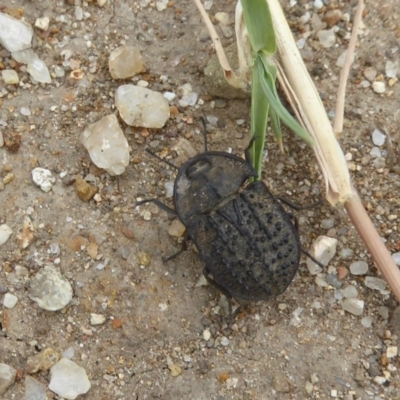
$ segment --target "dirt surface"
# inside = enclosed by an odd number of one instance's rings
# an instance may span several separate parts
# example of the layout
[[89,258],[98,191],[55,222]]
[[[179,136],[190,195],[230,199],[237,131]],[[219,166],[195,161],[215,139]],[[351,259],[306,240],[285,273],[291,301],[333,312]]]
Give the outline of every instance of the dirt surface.
[[[204,84],[203,70],[213,53],[211,41],[192,1],[172,2],[161,13],[151,4],[130,1],[82,5],[83,11],[91,14],[79,22],[75,18],[75,7],[67,2],[45,1],[0,3],[24,11],[25,18],[33,25],[37,17],[50,16],[50,31],[35,30],[34,49],[52,72],[63,60],[60,51],[70,49],[84,75],[80,81],[70,77],[70,72],[47,85],[33,85],[24,69],[19,71],[23,86],[6,85],[0,79],[2,132],[5,138],[21,135],[21,147],[14,153],[10,145],[0,148],[0,170],[2,179],[12,172],[15,178],[0,191],[0,223],[9,225],[14,233],[0,249],[0,293],[14,293],[19,299],[14,308],[0,308],[0,361],[19,370],[17,380],[1,398],[9,400],[24,398],[27,359],[50,347],[60,354],[72,347],[75,352],[72,360],[85,369],[93,386],[82,399],[328,399],[400,399],[399,356],[387,359],[387,347],[400,346],[400,325],[395,298],[364,286],[365,275],[336,277],[355,261],[368,261],[368,276],[380,276],[342,207],[335,209],[326,204],[313,210],[299,212],[302,242],[307,249],[320,234],[338,238],[337,253],[319,281],[310,275],[303,259],[297,276],[284,294],[269,302],[248,305],[236,316],[231,330],[226,327],[226,300],[214,287],[197,285],[204,266],[191,245],[186,253],[163,265],[162,257],[179,249],[178,240],[167,233],[172,220],[152,204],[135,208],[136,199],[157,197],[170,205],[170,199],[165,199],[165,183],[173,181],[175,171],[143,152],[152,142],[154,151],[164,150],[175,159],[171,146],[184,136],[199,153],[204,148],[198,120],[200,115],[218,117],[218,125],[209,135],[209,148],[242,154],[249,140],[249,99],[223,100],[210,96]],[[392,253],[400,251],[398,190],[400,178],[395,168],[399,152],[399,128],[396,116],[400,102],[400,83],[389,86],[385,73],[386,60],[399,61],[400,14],[397,0],[367,3],[363,29],[347,90],[344,134],[340,142],[349,160],[352,178],[374,223]],[[93,165],[78,137],[89,124],[114,111],[114,90],[124,82],[113,80],[108,71],[108,54],[122,43],[140,46],[147,72],[134,78],[146,80],[152,90],[177,92],[178,86],[189,82],[201,101],[194,107],[178,107],[163,129],[143,131],[121,124],[131,147],[131,164],[117,180]],[[324,192],[323,179],[310,149],[288,134],[282,155],[270,135],[265,160],[265,180],[275,194],[291,198],[294,203],[309,204],[319,200]],[[333,114],[340,70],[335,63],[347,47],[350,22],[338,21],[337,43],[329,48],[322,47],[314,33],[308,38],[307,66],[316,83],[328,113]],[[52,312],[41,309],[28,295],[31,280],[44,265],[55,264],[73,286],[73,301],[61,311]],[[68,179],[58,177],[65,171],[72,177],[93,175],[102,201],[81,202]],[[303,1],[290,9],[286,0],[284,6],[297,40],[307,28],[299,21],[309,8],[312,15],[317,12],[310,3]],[[366,302],[361,316],[353,316],[341,308],[341,290],[351,285],[357,287],[357,298]],[[45,193],[32,182],[31,170],[39,165],[50,170],[57,179],[52,191]],[[376,68],[378,78],[387,83],[383,95],[361,85],[365,68]],[[35,226],[34,241],[24,250],[15,237],[28,214]],[[388,136],[379,159],[369,156],[374,145],[370,136],[376,127]],[[234,2],[221,0],[213,5],[209,13],[227,12],[233,22]],[[353,17],[355,1],[326,2]],[[4,49],[0,53],[2,68],[18,68]],[[91,312],[106,316],[104,325],[90,326]],[[50,375],[45,371],[31,375],[47,387]],[[60,246],[59,256],[50,251],[52,243]],[[224,47],[235,40],[221,35]],[[21,115],[21,107],[29,108],[32,115]],[[327,9],[318,10],[321,20]],[[48,390],[48,398],[59,398]]]

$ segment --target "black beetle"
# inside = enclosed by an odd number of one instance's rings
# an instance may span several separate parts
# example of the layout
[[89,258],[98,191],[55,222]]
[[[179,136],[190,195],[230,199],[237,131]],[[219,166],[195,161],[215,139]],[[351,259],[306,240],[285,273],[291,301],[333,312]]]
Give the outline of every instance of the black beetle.
[[[288,205],[299,209],[286,200],[276,198],[262,181],[258,181],[246,184],[250,177],[258,177],[250,161],[250,149],[254,141],[254,137],[245,151],[245,159],[229,153],[207,150],[207,137],[205,132],[205,151],[186,161],[179,170],[175,181],[173,195],[175,210],[168,207],[156,199],[141,200],[137,205],[152,202],[167,212],[177,215],[186,228],[188,238],[194,242],[201,258],[205,264],[204,273],[207,279],[224,293],[229,300],[233,297],[250,301],[266,300],[283,293],[291,282],[299,266],[301,250],[316,262],[317,261],[301,248],[296,219],[286,212],[280,201],[284,201]],[[175,168],[179,168],[148,151],[149,153]]]

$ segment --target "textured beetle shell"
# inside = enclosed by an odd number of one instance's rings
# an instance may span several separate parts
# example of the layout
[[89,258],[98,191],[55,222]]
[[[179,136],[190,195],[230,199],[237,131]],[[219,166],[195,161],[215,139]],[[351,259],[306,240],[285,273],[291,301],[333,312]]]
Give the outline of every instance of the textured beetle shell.
[[251,165],[245,160],[232,154],[221,152],[211,151],[199,154],[186,162],[179,171],[175,181],[174,190],[174,199],[175,209],[182,223],[187,226],[190,224],[190,216],[208,213],[212,210],[224,199],[237,192],[242,185],[249,177],[257,175]]
[[299,266],[300,254],[300,242],[298,233],[292,221],[279,202],[269,191],[265,184],[261,181],[254,183],[222,200],[213,210],[206,214],[192,214],[186,222],[189,235],[197,247],[201,257],[216,283],[234,297],[250,300],[266,300],[284,292],[292,280]]

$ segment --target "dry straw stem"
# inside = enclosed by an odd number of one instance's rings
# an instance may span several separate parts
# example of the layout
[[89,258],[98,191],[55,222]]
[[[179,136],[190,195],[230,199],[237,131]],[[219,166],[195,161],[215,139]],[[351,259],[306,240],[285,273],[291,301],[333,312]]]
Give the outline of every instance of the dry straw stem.
[[[396,298],[400,302],[400,272],[365,210],[356,191],[350,181],[349,174],[342,150],[336,140],[335,135],[318,94],[302,60],[278,0],[267,0],[270,8],[277,40],[279,55],[286,78],[292,89],[293,95],[298,101],[301,119],[306,127],[316,140],[316,145],[314,149],[317,159],[324,174],[327,187],[327,198],[333,205],[337,202],[343,203],[351,220],[374,260],[378,268],[388,283]],[[356,40],[362,12],[363,1],[360,0],[354,23],[351,41],[352,45],[348,50],[346,59],[345,68],[350,68],[353,57]],[[341,75],[339,102],[344,103],[344,93],[348,72],[344,71]],[[335,131],[340,132],[343,118],[341,115],[337,121]],[[343,115],[343,105],[338,105],[337,109]]]

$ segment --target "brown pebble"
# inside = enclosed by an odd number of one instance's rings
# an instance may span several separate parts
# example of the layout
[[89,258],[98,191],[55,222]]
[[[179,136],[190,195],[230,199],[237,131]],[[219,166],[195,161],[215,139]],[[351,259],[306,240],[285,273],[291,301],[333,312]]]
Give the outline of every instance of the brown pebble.
[[85,237],[78,235],[77,235],[68,241],[68,245],[72,251],[80,251],[83,246],[88,246],[89,242]]
[[126,238],[130,239],[134,239],[134,234],[132,230],[127,226],[126,225],[122,225],[121,227],[121,231]]
[[327,23],[328,27],[330,28],[337,24],[340,20],[342,17],[342,11],[338,9],[334,9],[336,10],[331,10],[327,11],[323,19],[323,21]]
[[118,318],[116,318],[112,320],[112,327],[116,329],[122,327],[124,323],[125,322]]
[[25,216],[24,219],[22,228],[18,229],[17,240],[20,248],[25,249],[35,240],[35,228],[31,219],[27,216]]
[[218,382],[221,383],[225,383],[229,378],[229,374],[226,372],[222,372],[218,377]]
[[75,189],[78,196],[81,200],[86,202],[88,201],[97,193],[98,189],[96,186],[91,185],[85,181],[82,177],[82,176],[78,175],[76,178],[75,185]]
[[19,149],[21,144],[21,135],[15,132],[4,132],[3,137],[4,135],[4,142],[5,146],[10,153],[14,153],[18,152]]
[[339,280],[341,280],[345,279],[349,272],[347,268],[342,266],[339,266],[337,269],[337,276]]

